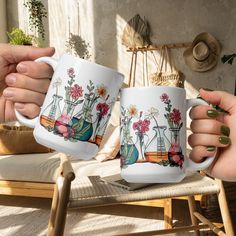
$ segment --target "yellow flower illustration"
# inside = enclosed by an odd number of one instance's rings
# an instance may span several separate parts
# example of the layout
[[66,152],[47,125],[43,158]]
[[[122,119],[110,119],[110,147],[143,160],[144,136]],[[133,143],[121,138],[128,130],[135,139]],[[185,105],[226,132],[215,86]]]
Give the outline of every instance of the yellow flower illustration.
[[131,117],[134,117],[138,115],[138,111],[136,106],[134,105],[130,105],[128,108],[128,112]]
[[107,94],[107,88],[102,84],[98,86],[97,85],[96,93],[101,97],[105,98]]

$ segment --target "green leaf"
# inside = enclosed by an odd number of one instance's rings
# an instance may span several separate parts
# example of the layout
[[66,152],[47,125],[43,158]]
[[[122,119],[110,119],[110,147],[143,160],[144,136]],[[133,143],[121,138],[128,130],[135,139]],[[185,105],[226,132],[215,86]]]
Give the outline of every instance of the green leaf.
[[78,100],[76,103],[76,105],[80,104],[85,100]]
[[234,54],[224,55],[221,59],[222,63],[227,63],[231,65],[232,65],[233,61],[236,56],[235,52]]

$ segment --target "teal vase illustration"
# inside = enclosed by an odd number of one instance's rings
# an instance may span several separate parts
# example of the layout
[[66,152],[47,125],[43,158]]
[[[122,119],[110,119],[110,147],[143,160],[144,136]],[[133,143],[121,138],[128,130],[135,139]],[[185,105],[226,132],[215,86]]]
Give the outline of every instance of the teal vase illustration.
[[122,144],[120,150],[121,156],[123,159],[122,163],[120,164],[123,165],[130,165],[135,163],[138,159],[139,154],[138,150],[134,144]]
[[82,118],[73,117],[71,123],[72,121],[72,127],[75,133],[73,137],[74,140],[84,141],[88,141],[92,135],[93,133],[93,126],[91,122],[89,122]]

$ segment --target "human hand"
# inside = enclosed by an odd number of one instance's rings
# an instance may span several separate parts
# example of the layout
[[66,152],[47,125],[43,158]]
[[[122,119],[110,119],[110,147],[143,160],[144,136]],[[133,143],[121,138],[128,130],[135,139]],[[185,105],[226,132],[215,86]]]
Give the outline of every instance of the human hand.
[[188,140],[192,150],[190,154],[191,159],[196,162],[201,162],[206,157],[216,154],[216,158],[212,165],[208,168],[207,173],[212,176],[228,181],[235,181],[236,179],[236,105],[236,97],[228,93],[220,91],[208,91],[201,89],[200,91],[200,95],[204,100],[225,110],[227,112],[220,112],[209,106],[197,106],[191,109],[190,116],[192,120],[190,128],[191,127],[193,134],[190,135]]
[[39,113],[39,108],[42,104],[49,84],[49,79],[52,75],[52,71],[51,67],[44,63],[37,63],[32,61],[43,56],[52,56],[54,53],[54,48],[37,48],[29,46],[16,46],[5,44],[0,44],[0,123],[16,120],[14,109],[14,102],[15,104],[15,108],[24,115],[33,118]]

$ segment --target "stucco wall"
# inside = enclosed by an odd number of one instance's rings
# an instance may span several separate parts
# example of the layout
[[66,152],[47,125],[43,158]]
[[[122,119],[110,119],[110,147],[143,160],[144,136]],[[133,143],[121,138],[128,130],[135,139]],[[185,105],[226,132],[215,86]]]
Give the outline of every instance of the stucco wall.
[[[151,27],[152,32],[151,39],[154,43],[168,43],[191,42],[197,34],[206,31],[214,35],[220,42],[222,46],[222,55],[236,52],[236,27],[234,23],[236,19],[236,2],[231,0],[180,0],[176,1],[170,0],[75,0],[66,1],[62,0],[51,0],[49,1],[43,0],[48,9],[49,15],[46,27],[49,33],[46,43],[56,47],[57,51],[57,55],[64,53],[66,49],[65,45],[70,32],[81,35],[90,45],[91,60],[94,60],[99,63],[116,69],[125,74],[127,82],[129,71],[131,54],[126,52],[126,48],[121,43],[121,37],[124,26],[128,20],[138,13],[147,19]],[[234,93],[236,74],[236,65],[224,65],[219,61],[217,67],[210,71],[203,73],[192,72],[184,63],[182,55],[184,49],[172,49],[177,68],[181,70],[186,76],[186,87],[189,97],[195,97],[199,88],[204,87],[225,90]],[[18,0],[18,13],[22,27],[27,27],[22,23],[26,18],[26,13],[22,14],[22,4],[23,0]],[[8,15],[14,12],[13,4],[16,0],[10,0],[11,4],[8,4]],[[140,56],[138,63],[138,67],[141,72],[142,61]],[[154,64],[149,55],[149,64]],[[137,77],[141,81],[142,77],[140,72]],[[8,25],[13,25],[10,18]],[[155,68],[150,66],[150,70]]]
[[7,38],[6,33],[7,28],[6,13],[6,2],[5,0],[1,0],[0,3],[0,30],[1,28],[0,33],[0,43],[3,43],[7,42]]

